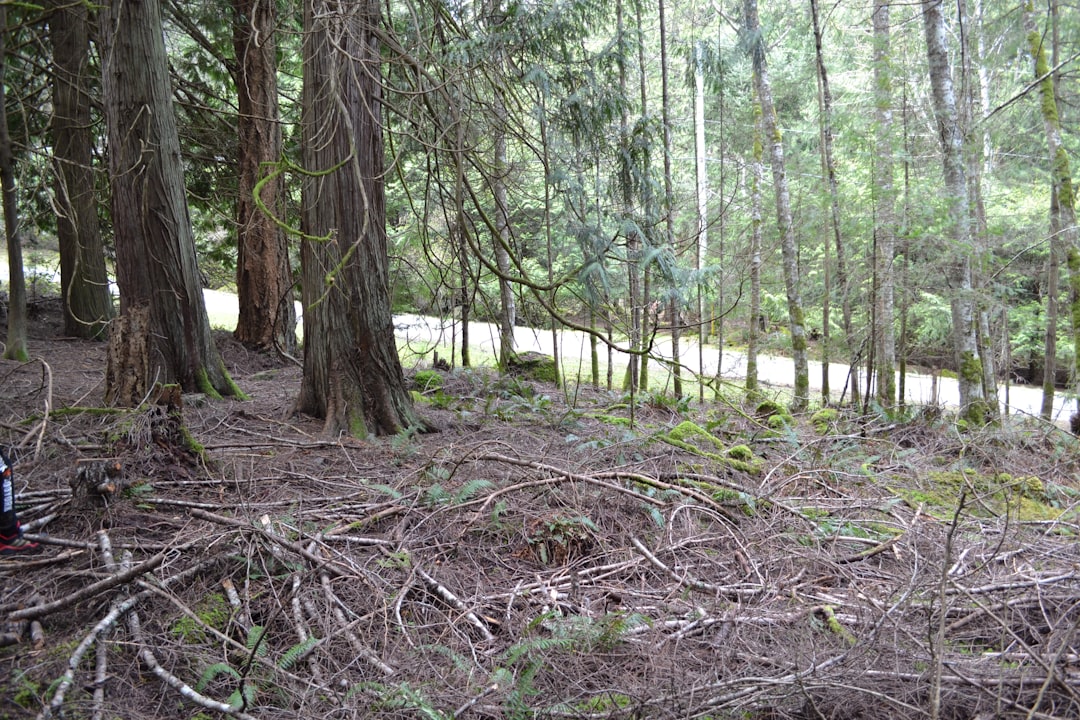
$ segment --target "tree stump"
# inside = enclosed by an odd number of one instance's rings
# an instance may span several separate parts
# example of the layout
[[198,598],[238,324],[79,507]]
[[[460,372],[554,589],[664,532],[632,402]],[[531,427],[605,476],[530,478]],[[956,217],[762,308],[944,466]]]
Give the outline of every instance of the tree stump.
[[69,483],[72,490],[72,506],[81,509],[101,505],[102,500],[116,494],[124,488],[123,465],[116,459],[95,459],[79,462],[75,476]]
[[142,305],[131,308],[123,315],[111,322],[108,342],[105,399],[107,405],[125,407],[137,407],[146,397],[149,381],[149,306]]

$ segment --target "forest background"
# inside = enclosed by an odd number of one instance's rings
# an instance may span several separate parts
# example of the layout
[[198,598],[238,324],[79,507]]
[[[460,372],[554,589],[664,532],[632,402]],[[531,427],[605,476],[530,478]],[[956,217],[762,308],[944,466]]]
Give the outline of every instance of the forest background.
[[[967,3],[792,5],[642,2],[463,3],[116,0],[98,5],[1,3],[0,169],[10,272],[0,431],[19,454],[14,470],[22,533],[45,552],[0,560],[0,718],[45,717],[724,718],[1060,718],[1080,716],[1079,454],[1076,435],[1042,418],[999,418],[998,381],[1043,383],[1045,397],[1075,396],[1080,269],[1070,163],[1075,153],[1077,19],[1074,7]],[[509,339],[520,324],[555,337],[570,328],[591,338],[581,366],[519,355]],[[906,404],[906,369],[914,365],[956,377],[960,412]],[[454,322],[453,345],[396,347],[392,317],[403,312],[434,314]],[[204,288],[235,290],[240,312],[235,332],[211,331]],[[790,355],[794,372],[784,392],[757,383],[754,358],[764,350]],[[810,396],[809,358],[860,368],[847,383]],[[474,319],[493,322],[500,338],[491,369],[466,335]],[[60,297],[27,296],[27,276],[56,262],[59,251]],[[749,358],[744,383],[723,382],[708,371],[737,350]],[[398,349],[422,355],[405,373]],[[294,300],[304,313],[299,345]]]
[[[716,343],[718,358],[674,356],[675,395],[704,395],[712,379],[694,370],[721,364],[724,346],[794,353],[797,376],[808,345],[824,365],[822,398],[901,404],[907,363],[957,374],[964,406],[988,398],[975,412],[995,414],[998,381],[1043,383],[1048,417],[1054,392],[1074,375],[1074,318],[1067,297],[1078,270],[1065,262],[1077,245],[1068,162],[1075,147],[1075,18],[1069,7],[940,6],[949,98],[937,92],[929,5],[769,5],[765,7],[695,3],[653,6],[617,3],[388,6],[379,21],[389,287],[394,309],[497,321],[506,339],[497,362],[507,364],[512,325],[580,328],[594,333],[591,382],[648,390],[648,352],[657,332]],[[165,2],[162,21],[190,221],[203,285],[240,291],[240,340],[291,352],[291,313],[278,311],[301,263],[301,98],[303,22],[296,6]],[[79,289],[102,285],[101,272],[116,274],[102,108],[100,55],[92,24],[83,27],[76,75],[55,55],[71,5],[7,7],[5,58],[9,221],[30,252],[63,229],[67,200],[88,194],[102,239],[75,244],[97,258],[60,260],[72,334],[97,334],[112,302]],[[82,161],[56,157],[69,140],[55,110],[66,87],[86,99]],[[848,388],[831,388],[826,373],[831,358],[865,369]],[[602,358],[605,345],[630,351],[630,369],[620,378]],[[470,365],[467,332],[448,361]],[[9,325],[8,355],[19,355],[18,327]],[[243,44],[273,32],[260,55]],[[810,398],[796,376],[795,405]],[[76,179],[63,173],[65,165],[87,171]],[[281,182],[267,207],[267,185]],[[900,389],[887,382],[897,368]],[[681,373],[697,379],[682,389]],[[756,384],[751,360],[746,385]],[[76,24],[96,20],[80,11]]]

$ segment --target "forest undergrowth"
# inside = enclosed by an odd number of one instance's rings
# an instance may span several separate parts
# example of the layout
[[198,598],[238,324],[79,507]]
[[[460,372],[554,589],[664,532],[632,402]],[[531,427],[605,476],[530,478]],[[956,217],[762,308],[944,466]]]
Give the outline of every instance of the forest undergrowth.
[[188,395],[125,412],[103,408],[104,346],[57,338],[55,324],[37,319],[30,363],[0,362],[0,442],[20,448],[16,480],[23,526],[47,551],[19,561],[0,559],[0,718],[209,718],[229,715],[254,718],[1067,718],[1080,716],[1080,534],[1077,438],[1033,419],[962,431],[938,407],[865,415],[830,409],[792,418],[776,403],[734,401],[688,406],[645,394],[632,410],[621,394],[583,388],[570,394],[524,376],[500,377],[488,370],[414,373],[420,413],[441,432],[366,440],[324,438],[318,420],[290,415],[300,370],[218,338],[230,370],[250,401],[212,401]]

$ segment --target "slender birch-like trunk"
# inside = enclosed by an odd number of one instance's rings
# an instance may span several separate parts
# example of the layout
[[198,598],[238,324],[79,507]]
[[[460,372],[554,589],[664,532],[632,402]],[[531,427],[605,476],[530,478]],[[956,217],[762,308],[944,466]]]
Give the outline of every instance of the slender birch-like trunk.
[[970,204],[962,151],[962,139],[959,126],[950,64],[947,52],[946,32],[941,0],[925,0],[923,4],[928,63],[935,112],[943,156],[943,171],[950,232],[951,248],[948,270],[952,293],[951,300],[953,358],[957,373],[962,418],[975,423],[985,422],[989,411],[983,390],[982,366],[977,339],[971,260],[972,239],[970,217]]
[[764,136],[768,145],[774,185],[774,192],[783,261],[783,272],[786,292],[794,372],[794,394],[792,409],[796,411],[806,410],[809,400],[809,377],[805,323],[800,287],[797,245],[793,228],[790,198],[785,166],[782,138],[772,97],[764,44],[762,40],[756,0],[744,0],[745,31],[750,44],[750,51],[754,73],[754,81],[761,105]]

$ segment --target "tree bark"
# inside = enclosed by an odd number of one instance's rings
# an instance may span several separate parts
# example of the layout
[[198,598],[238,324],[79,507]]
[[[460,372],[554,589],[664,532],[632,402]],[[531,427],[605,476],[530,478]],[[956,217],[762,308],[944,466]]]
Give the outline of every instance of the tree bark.
[[956,102],[947,50],[946,33],[941,0],[924,0],[924,20],[929,70],[935,112],[943,155],[943,172],[952,246],[948,266],[949,280],[952,287],[951,305],[953,358],[957,373],[962,418],[977,423],[986,422],[989,410],[983,391],[982,365],[977,342],[971,261],[972,242],[970,222],[970,203],[963,162],[962,139],[957,118]]
[[185,194],[183,169],[163,35],[160,0],[116,0],[105,6],[100,17],[106,125],[108,129],[111,191],[117,278],[121,299],[121,314],[146,305],[152,342],[148,381],[181,385],[185,391],[199,391],[214,395],[242,395],[225,369],[211,336],[197,265],[193,234]]
[[[699,40],[693,46],[694,97],[695,159],[695,189],[697,213],[697,236],[695,266],[698,276],[696,284],[696,296],[699,334],[698,353],[698,372],[701,377],[705,378],[704,347],[709,338],[710,330],[710,323],[707,317],[704,284],[701,279],[701,275],[707,264],[708,244],[708,196],[709,188],[707,166],[707,151],[705,127],[704,54],[703,42]],[[705,382],[699,382],[699,402],[704,402]]]
[[[852,376],[857,377],[858,344],[853,327],[850,283],[841,228],[839,191],[833,151],[833,121],[832,96],[823,55],[823,44],[817,0],[811,0],[811,14],[815,43],[816,64],[819,87],[821,145],[822,164],[826,179],[830,222],[837,260],[837,281],[840,290],[842,322],[852,370]],[[826,344],[822,365],[822,388],[823,402],[828,404],[830,400],[828,348]],[[858,381],[851,382],[853,406],[859,406]],[[823,319],[823,336],[828,338],[828,325],[830,321],[827,304]]]
[[[1024,22],[1029,51],[1033,61],[1035,77],[1040,79],[1038,85],[1041,111],[1046,139],[1053,186],[1056,190],[1056,217],[1051,218],[1051,228],[1058,228],[1059,247],[1064,248],[1068,279],[1071,328],[1074,346],[1080,349],[1080,253],[1074,191],[1068,154],[1062,142],[1060,119],[1056,94],[1044,39],[1035,24],[1032,1],[1028,0],[1024,6]],[[1080,351],[1074,353],[1074,366],[1071,374],[1074,393],[1080,385]],[[1077,412],[1080,413],[1080,396],[1077,396]]]
[[305,350],[303,379],[297,409],[324,419],[327,435],[391,434],[424,426],[414,411],[396,349],[390,303],[385,208],[381,106],[380,49],[375,30],[381,20],[378,0],[346,4],[322,0],[304,1],[302,134],[303,162],[301,263]]
[[790,336],[794,366],[794,394],[792,409],[796,411],[806,410],[809,400],[809,376],[804,312],[801,296],[797,246],[793,228],[789,189],[787,182],[782,138],[772,97],[764,44],[762,39],[756,0],[744,0],[745,31],[750,44],[750,52],[754,74],[754,81],[761,105],[764,136],[769,149],[770,161],[774,183],[774,192],[783,261],[783,271],[787,301]]
[[761,107],[757,95],[757,91],[753,90],[754,97],[753,101],[754,131],[750,164],[750,192],[749,203],[751,223],[749,272],[750,276],[750,315],[748,321],[747,337],[745,389],[749,395],[755,396],[759,389],[758,360],[758,349],[761,332],[761,304],[762,228],[763,216],[761,187],[763,183],[763,128]]
[[1058,306],[1060,294],[1059,284],[1060,276],[1060,213],[1057,206],[1058,200],[1056,184],[1051,186],[1049,254],[1047,264],[1047,301],[1044,337],[1044,351],[1042,387],[1043,393],[1039,416],[1048,421],[1052,419],[1056,389]]
[[498,283],[500,299],[498,320],[499,324],[499,368],[505,372],[510,366],[514,351],[514,327],[516,323],[516,309],[512,286],[509,280],[510,274],[510,255],[508,247],[510,240],[509,211],[506,183],[506,175],[508,168],[505,126],[507,119],[507,112],[502,98],[498,95],[495,100],[496,108],[496,121],[494,155],[495,173],[492,179],[492,187],[495,203],[495,216],[496,236],[494,240],[494,253],[499,274]]
[[91,104],[88,72],[89,56],[88,5],[58,0],[53,0],[49,23],[49,35],[53,52],[52,79],[53,114],[51,124],[53,143],[54,188],[61,275],[61,292],[64,311],[64,333],[70,336],[85,338],[100,337],[113,313],[113,308],[104,256],[104,248],[98,219],[91,151],[94,139],[91,133]]
[[876,199],[875,226],[875,274],[877,278],[876,317],[878,329],[876,341],[877,393],[878,402],[884,407],[892,407],[896,402],[896,347],[894,331],[894,265],[896,226],[896,193],[894,185],[892,87],[889,4],[887,0],[875,0],[872,21],[874,42],[875,130],[876,157],[874,162]]
[[14,170],[14,158],[7,117],[5,72],[6,62],[6,39],[8,34],[6,6],[0,4],[0,183],[9,268],[9,295],[7,325],[7,340],[3,358],[24,362],[29,360],[27,337],[27,302],[19,223],[17,195]]
[[239,315],[234,335],[241,343],[260,349],[276,349],[291,355],[296,349],[296,322],[287,237],[279,223],[285,216],[285,191],[282,173],[267,170],[281,161],[282,132],[279,118],[275,36],[276,12],[273,0],[234,0],[233,4],[238,104],[238,195],[236,208],[237,236],[237,284]]
[[[673,152],[671,133],[671,105],[668,76],[666,16],[664,0],[658,0],[658,8],[660,39],[662,94],[661,98],[663,135],[665,246],[676,255],[674,224],[674,194],[671,161]],[[673,394],[677,399],[683,396],[681,372],[681,293],[673,291],[668,306],[671,328],[672,355],[671,370],[673,382]]]

